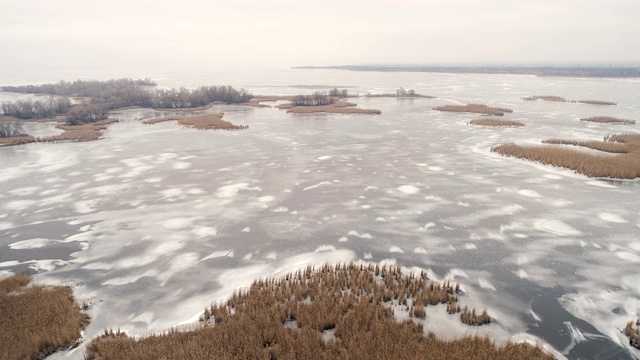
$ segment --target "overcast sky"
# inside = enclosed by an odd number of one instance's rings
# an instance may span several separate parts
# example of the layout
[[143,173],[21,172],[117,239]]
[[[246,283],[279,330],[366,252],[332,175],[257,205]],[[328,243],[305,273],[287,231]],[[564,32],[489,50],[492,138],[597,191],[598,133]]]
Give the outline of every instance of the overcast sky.
[[0,0],[0,68],[57,67],[85,66],[143,68],[148,67],[215,66],[275,66],[398,63],[426,64],[462,63],[563,62],[574,63],[640,61],[640,0],[526,0],[369,1],[333,0],[263,1],[129,0],[125,1],[71,0]]

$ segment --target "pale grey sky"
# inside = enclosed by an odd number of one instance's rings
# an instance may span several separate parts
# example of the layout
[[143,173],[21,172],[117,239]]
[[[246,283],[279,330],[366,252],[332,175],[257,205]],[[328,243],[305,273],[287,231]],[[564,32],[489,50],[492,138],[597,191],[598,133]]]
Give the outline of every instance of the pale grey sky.
[[640,60],[640,0],[530,0],[366,1],[362,0],[270,1],[243,0],[207,1],[129,0],[125,1],[49,0],[0,0],[0,68],[57,67],[125,67],[129,68],[207,66],[271,66],[359,64],[372,63],[495,63],[518,62],[607,62]]

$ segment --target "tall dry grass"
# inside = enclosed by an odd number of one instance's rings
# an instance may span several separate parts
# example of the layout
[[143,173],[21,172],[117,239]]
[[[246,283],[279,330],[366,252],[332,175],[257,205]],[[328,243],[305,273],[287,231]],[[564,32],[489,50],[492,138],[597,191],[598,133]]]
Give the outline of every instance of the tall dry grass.
[[292,103],[286,103],[278,106],[279,109],[285,109],[287,113],[303,114],[314,113],[319,113],[362,114],[381,114],[381,111],[376,109],[370,109],[356,108],[357,104],[336,99],[336,100],[327,105],[305,106],[297,106]]
[[569,145],[588,148],[605,152],[612,153],[625,153],[629,152],[627,145],[618,142],[606,141],[598,141],[592,140],[584,141],[561,139],[545,139],[541,142],[545,144],[565,145]]
[[581,103],[593,105],[608,105],[610,106],[617,105],[617,103],[608,101],[594,100],[579,100],[576,102]]
[[490,127],[516,127],[525,126],[524,122],[513,120],[491,119],[476,119],[468,122],[468,124],[472,125]]
[[522,100],[529,101],[534,101],[541,100],[545,101],[564,102],[569,102],[569,100],[563,97],[557,96],[539,95],[537,96],[533,96],[523,97]]
[[[429,280],[425,273],[403,274],[397,266],[350,264],[326,265],[314,270],[310,268],[286,275],[279,279],[262,279],[255,282],[247,291],[237,292],[227,302],[206,308],[202,318],[202,327],[188,332],[173,331],[144,338],[132,338],[118,332],[107,331],[105,335],[94,339],[88,347],[87,354],[88,359],[155,359],[160,358],[183,359],[401,359],[552,359],[553,357],[530,345],[509,343],[499,347],[489,339],[469,336],[450,341],[438,339],[434,334],[425,335],[418,319],[428,317],[425,308],[436,303],[457,304],[459,286]],[[397,321],[393,311],[407,310],[411,318],[402,322]],[[322,338],[328,331],[333,332],[333,339]]]
[[506,113],[510,113],[514,112],[511,109],[495,107],[490,107],[486,105],[482,104],[468,104],[466,105],[447,105],[436,107],[433,109],[435,110],[447,112],[475,113],[485,115],[503,116]]
[[622,119],[613,117],[605,116],[593,116],[595,117],[581,118],[580,121],[589,122],[605,123],[626,124],[634,124],[637,122],[634,120]]
[[230,122],[223,120],[224,113],[215,113],[196,116],[177,116],[154,118],[143,121],[144,124],[154,124],[167,121],[176,121],[181,125],[188,128],[194,128],[200,130],[241,130],[249,128],[245,125],[235,125]]
[[640,318],[635,321],[635,327],[633,321],[628,322],[625,328],[624,333],[629,339],[631,345],[639,349],[640,349]]
[[[603,142],[575,142],[579,146],[586,146],[597,150],[621,153],[617,155],[600,155],[554,146],[522,146],[514,144],[504,144],[493,147],[491,151],[506,156],[510,156],[538,162],[545,164],[567,168],[590,177],[598,177],[624,179],[632,179],[640,177],[640,134],[616,134],[605,137]],[[558,143],[563,142],[572,143],[572,140],[556,140],[552,139],[550,143]],[[604,144],[611,141],[610,145]]]
[[29,135],[22,135],[24,136],[20,136],[6,137],[0,138],[0,146],[20,145],[25,144],[32,143],[37,141],[37,138],[34,137]]
[[530,101],[534,101],[541,100],[546,101],[561,102],[580,103],[594,105],[617,105],[617,103],[608,101],[594,100],[569,100],[563,97],[557,96],[548,96],[533,96],[523,97],[522,100]]
[[29,276],[19,274],[0,280],[0,359],[41,359],[59,349],[74,346],[81,335],[81,331],[88,323],[88,317],[74,301],[71,289],[67,287],[46,287],[33,284],[29,285]]

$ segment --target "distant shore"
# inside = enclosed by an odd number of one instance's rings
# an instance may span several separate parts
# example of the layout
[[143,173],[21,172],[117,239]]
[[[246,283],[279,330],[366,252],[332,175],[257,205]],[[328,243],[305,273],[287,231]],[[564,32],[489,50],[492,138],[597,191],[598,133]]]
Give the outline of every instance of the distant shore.
[[361,71],[390,72],[417,72],[440,73],[462,73],[485,74],[502,74],[529,75],[551,77],[573,77],[596,78],[640,78],[640,67],[609,67],[587,66],[583,67],[563,66],[421,66],[367,65],[340,65],[338,66],[307,66],[293,67],[293,69],[319,69]]

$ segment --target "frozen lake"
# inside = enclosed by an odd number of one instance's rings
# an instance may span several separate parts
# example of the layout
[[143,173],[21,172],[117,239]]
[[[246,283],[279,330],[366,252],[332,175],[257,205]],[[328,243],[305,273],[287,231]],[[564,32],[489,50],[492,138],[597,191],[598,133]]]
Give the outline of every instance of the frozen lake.
[[[640,80],[535,78],[530,76],[399,73],[362,73],[322,70],[283,70],[267,74],[199,74],[156,77],[161,86],[191,86],[228,83],[258,94],[292,94],[326,90],[326,86],[349,86],[350,92],[393,92],[401,86],[437,99],[357,98],[358,107],[380,109],[383,115],[293,115],[277,109],[224,105],[206,111],[226,113],[225,120],[250,129],[231,132],[182,129],[171,122],[143,126],[139,119],[157,115],[149,108],[113,112],[111,117],[123,120],[109,127],[100,141],[83,143],[39,144],[0,148],[0,276],[30,268],[40,282],[72,284],[78,300],[92,303],[87,339],[112,326],[138,335],[196,321],[205,306],[262,276],[280,275],[308,264],[356,260],[391,263],[428,269],[436,279],[456,279],[465,291],[461,304],[487,309],[496,322],[480,329],[461,326],[453,314],[449,325],[432,324],[444,337],[464,333],[490,333],[498,339],[540,337],[569,358],[618,359],[640,357],[619,330],[640,315],[640,182],[590,179],[566,170],[503,157],[489,152],[491,146],[506,142],[536,144],[546,137],[601,140],[607,134],[625,132],[640,133],[640,126],[583,123],[579,117],[603,115],[640,120]],[[527,123],[523,128],[480,128],[465,124],[477,115],[434,112],[434,106],[474,102],[514,109],[507,117]],[[568,98],[615,101],[617,106],[524,101],[519,98],[532,95],[556,95]],[[82,358],[81,350],[54,356]]]

